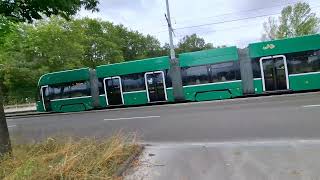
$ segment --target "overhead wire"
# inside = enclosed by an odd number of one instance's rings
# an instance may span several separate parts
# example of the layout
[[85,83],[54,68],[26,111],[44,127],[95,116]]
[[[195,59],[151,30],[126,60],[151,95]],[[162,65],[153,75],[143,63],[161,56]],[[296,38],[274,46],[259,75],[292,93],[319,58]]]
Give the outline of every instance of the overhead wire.
[[182,23],[189,22],[201,19],[206,19],[219,17],[224,16],[236,14],[241,13],[247,12],[256,11],[267,9],[269,9],[273,8],[286,6],[295,4],[301,1],[295,1],[293,2],[283,4],[279,4],[274,6],[264,7],[249,9],[240,11],[232,12],[223,14],[213,15],[215,16],[202,17],[194,19],[184,20],[186,21],[182,21],[178,22],[181,24]]
[[[272,13],[259,15],[247,17],[240,18],[228,20],[217,21],[209,23],[205,23],[196,25],[185,26],[176,28],[173,29],[176,30],[181,30],[185,29],[196,28],[205,26],[209,26],[214,25],[226,23],[239,21],[253,19],[263,17],[271,16],[275,15],[279,15],[281,13],[279,12],[275,13]],[[167,30],[163,30],[161,31],[156,32],[153,34],[164,33],[162,32],[167,32]],[[310,8],[316,8],[320,6],[320,5],[318,5],[316,6]],[[266,9],[264,8],[259,8],[262,9]],[[219,16],[215,16],[213,17],[217,17]]]
[[[236,26],[238,27],[225,28],[216,30],[212,30],[204,32],[197,32],[197,34],[204,34],[214,32],[225,30],[232,30],[237,28],[250,27],[252,27],[247,25]],[[281,14],[279,13],[273,13],[273,14],[257,16],[249,18],[245,18],[229,21],[225,21],[221,23],[220,22],[218,23],[214,23],[217,24],[222,24],[226,22],[230,22],[244,20],[256,18],[260,17],[276,15]],[[191,26],[191,28],[199,27],[203,26],[207,26],[209,24],[202,24],[204,25],[196,26]],[[183,28],[177,28],[174,30],[186,29],[189,27],[185,27]],[[316,6],[314,6],[313,9],[315,9],[316,7],[316,9],[320,7],[320,5]],[[210,23],[210,25],[213,25],[213,23]],[[183,35],[180,35],[180,37],[183,37]],[[189,33],[187,34],[191,34],[193,33]]]
[[[277,7],[281,7],[290,5],[294,4],[298,2],[301,2],[299,1],[296,1],[292,2],[284,4],[273,6],[258,8],[249,9],[240,11],[233,12],[222,14],[220,14],[212,16],[202,17],[194,19],[192,19],[181,21],[178,20],[179,24],[183,24],[187,22],[197,21],[201,19],[207,19],[219,17],[223,16],[236,14],[241,13],[247,12],[260,10],[273,8]],[[174,19],[175,23],[173,24],[177,24],[177,18],[176,20],[173,16],[172,19]],[[162,27],[167,26],[167,24],[163,24],[163,25],[160,26]]]
[[[277,13],[273,13],[261,15],[259,15],[251,17],[240,18],[236,19],[228,20],[221,21],[209,23],[196,25],[188,26],[183,27],[175,28],[175,30],[180,30],[182,29],[193,28],[207,26],[212,25],[225,23],[230,22],[239,21],[243,20],[252,19],[256,18],[269,16],[281,14],[278,11]],[[320,7],[320,5],[316,6],[312,8]]]

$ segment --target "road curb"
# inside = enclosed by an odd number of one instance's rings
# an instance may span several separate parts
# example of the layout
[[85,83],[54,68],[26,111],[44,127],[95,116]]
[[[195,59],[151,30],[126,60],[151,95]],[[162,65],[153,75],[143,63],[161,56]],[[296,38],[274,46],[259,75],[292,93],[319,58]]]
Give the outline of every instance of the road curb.
[[122,177],[126,171],[130,168],[131,165],[134,160],[138,159],[138,158],[142,153],[145,148],[145,146],[143,145],[139,145],[139,149],[133,154],[123,163],[115,174],[115,177]]
[[32,110],[26,110],[24,111],[19,111],[9,112],[5,112],[6,115],[12,115],[26,113],[34,113],[38,111]]
[[39,116],[47,114],[53,114],[49,112],[45,112],[29,111],[25,111],[23,112],[7,113],[5,113],[5,117],[8,118],[18,118],[22,117]]

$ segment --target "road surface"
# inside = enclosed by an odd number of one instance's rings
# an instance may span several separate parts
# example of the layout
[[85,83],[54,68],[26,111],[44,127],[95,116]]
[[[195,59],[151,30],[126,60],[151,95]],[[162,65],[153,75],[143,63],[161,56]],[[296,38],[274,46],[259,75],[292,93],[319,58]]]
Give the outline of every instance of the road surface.
[[48,136],[65,135],[71,135],[81,137],[86,136],[105,137],[121,130],[124,132],[136,132],[140,136],[142,140],[149,143],[178,142],[213,142],[251,140],[282,139],[320,139],[320,92],[314,93],[274,96],[206,102],[137,107],[121,109],[104,110],[85,112],[48,115],[12,118],[8,118],[8,124],[11,135],[14,139],[33,140],[37,140],[42,139]]

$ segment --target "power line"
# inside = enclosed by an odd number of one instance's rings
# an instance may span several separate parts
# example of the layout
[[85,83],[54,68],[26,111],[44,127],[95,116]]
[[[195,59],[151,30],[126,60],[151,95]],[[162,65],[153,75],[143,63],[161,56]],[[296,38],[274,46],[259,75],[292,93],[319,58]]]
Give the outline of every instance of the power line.
[[[208,26],[213,25],[226,23],[231,22],[239,21],[243,20],[254,19],[256,18],[269,16],[281,14],[279,13],[273,13],[271,14],[267,14],[261,15],[250,17],[241,18],[224,21],[219,21],[210,23],[202,24],[197,25],[187,26],[176,28],[173,30],[180,30],[184,29],[195,28],[204,26]],[[158,33],[166,32],[166,30],[161,31],[157,32]]]
[[[207,26],[218,24],[221,24],[231,22],[239,21],[243,20],[252,19],[263,17],[275,15],[281,14],[279,13],[271,13],[269,14],[259,15],[251,17],[248,17],[235,19],[223,21],[221,21],[210,23],[195,25],[191,26],[187,26],[178,28],[175,28],[175,30],[179,30],[183,29],[194,28],[198,27]],[[320,7],[320,5],[316,6],[312,8]]]
[[[253,19],[257,18],[270,16],[282,14],[278,12],[279,13],[273,13],[260,15],[249,17],[240,18],[236,19],[226,20],[213,22],[211,23],[207,23],[195,25],[180,27],[174,29],[174,30],[178,30],[194,28],[206,26],[208,26],[220,24],[232,22],[240,21],[244,20]],[[166,30],[162,30],[162,31],[155,32],[156,34],[166,32]],[[315,8],[320,7],[320,5],[312,7],[309,8]]]
[[[252,26],[250,26],[246,24],[247,25],[236,26],[238,27],[225,28],[217,30],[213,30],[204,32],[196,32],[199,34],[204,34],[212,32],[215,32],[225,30],[230,30],[230,29],[232,30],[237,28],[250,27]],[[219,22],[215,23],[216,24],[221,24],[226,22],[230,22],[242,20],[257,18],[259,17],[270,16],[270,15],[260,15],[262,16],[258,16],[247,18],[243,18],[234,20]],[[209,25],[207,24],[201,24],[203,25],[191,26],[190,28],[192,28],[204,26]],[[176,28],[175,30],[185,29],[189,28],[189,27],[185,27],[181,28]],[[315,8],[319,8],[320,6],[319,4],[318,6],[312,7]],[[272,15],[276,15],[281,13],[276,13],[278,14],[272,14]],[[212,23],[208,23],[211,25],[214,23]],[[179,37],[183,36],[181,35],[179,36],[177,37]],[[187,33],[190,34],[192,33]]]
[[[236,14],[246,12],[256,11],[265,9],[269,9],[277,7],[281,7],[295,4],[301,1],[294,1],[294,2],[278,5],[274,6],[259,8],[250,9],[239,11],[222,14],[219,14],[214,16],[202,17],[194,19],[184,20],[185,21],[181,21],[177,24],[184,24],[183,23],[195,21],[201,19],[206,19],[219,17],[223,16]],[[175,22],[177,22],[178,21],[174,18],[171,19],[175,19]],[[167,26],[163,24],[163,25],[160,26]],[[176,24],[178,23],[174,23]]]
[[[209,33],[222,31],[229,30],[236,30],[240,28],[251,28],[252,26],[247,24],[245,25],[235,26],[227,28],[218,29],[202,32],[196,32],[196,34],[209,34]],[[180,38],[185,36],[186,35],[192,34],[194,33],[187,33],[184,35],[178,35],[179,36],[176,36]]]
[[261,10],[265,9],[269,9],[277,7],[281,7],[295,4],[301,1],[295,1],[293,2],[279,5],[267,7],[258,8],[250,9],[234,12],[222,14],[217,15],[213,16],[203,17],[195,19],[191,19],[184,21],[178,23],[182,23],[189,22],[196,20],[202,19],[206,19],[218,17],[229,15],[233,15],[234,14],[248,12]]
[[[252,9],[241,11],[235,12],[223,14],[215,15],[216,16],[203,17],[191,20],[184,21],[177,23],[174,24],[182,24],[182,23],[194,21],[200,19],[207,19],[211,18],[224,16],[229,15],[240,13],[244,12],[248,12],[258,10],[267,9],[277,7],[282,7],[280,6],[271,6],[273,7],[261,8]],[[293,3],[289,3],[287,4],[283,4],[283,6],[291,4],[295,4]],[[161,27],[168,26],[164,24],[162,25],[161,26]],[[162,32],[167,31],[165,30],[161,31],[159,31],[159,33]],[[176,18],[174,21],[177,22]],[[297,2],[299,2],[298,0]],[[174,19],[173,17],[172,19]]]
[[184,29],[195,28],[200,27],[213,25],[226,23],[231,22],[240,21],[245,20],[258,18],[263,17],[275,15],[281,14],[279,13],[270,13],[272,14],[267,14],[261,15],[250,17],[241,18],[223,21],[214,22],[210,23],[195,25],[182,27],[178,28],[175,28],[175,30],[180,30]]

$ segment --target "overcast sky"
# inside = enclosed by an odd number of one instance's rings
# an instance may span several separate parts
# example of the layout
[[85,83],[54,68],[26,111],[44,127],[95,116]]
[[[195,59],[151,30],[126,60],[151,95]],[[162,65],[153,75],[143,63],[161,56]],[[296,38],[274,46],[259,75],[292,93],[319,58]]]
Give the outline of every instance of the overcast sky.
[[[174,38],[175,44],[184,36],[195,33],[204,38],[208,42],[213,43],[214,46],[223,45],[236,45],[240,47],[245,47],[248,43],[260,40],[263,30],[262,23],[270,16],[278,16],[282,8],[299,1],[296,0],[195,0],[169,0],[173,27],[176,29]],[[92,13],[87,11],[81,11],[79,17],[85,17],[98,18],[104,20],[110,21],[116,24],[121,24],[133,30],[137,30],[142,33],[152,35],[159,39],[162,44],[168,41],[168,35],[166,23],[164,15],[166,11],[165,0],[100,0],[100,12],[96,13]],[[320,12],[320,0],[306,0],[310,5],[314,12]]]

